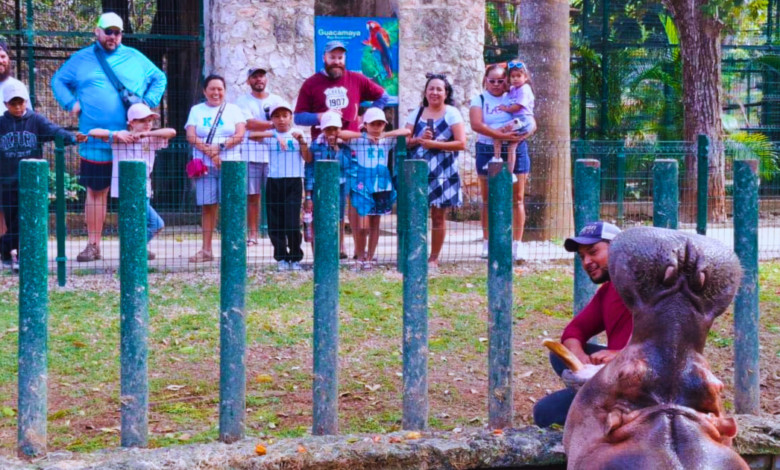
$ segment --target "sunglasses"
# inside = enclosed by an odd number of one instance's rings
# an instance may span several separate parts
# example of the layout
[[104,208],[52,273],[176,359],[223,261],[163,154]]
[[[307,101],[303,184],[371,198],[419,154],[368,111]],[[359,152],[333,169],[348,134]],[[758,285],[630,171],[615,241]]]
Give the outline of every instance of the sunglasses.
[[524,63],[520,62],[512,62],[508,63],[508,69],[510,70],[514,68],[518,69],[522,69],[524,67]]
[[506,80],[504,79],[488,79],[487,82],[493,85],[500,84],[504,84]]
[[430,72],[425,75],[427,79],[431,80],[432,79],[439,79],[444,81],[448,80],[444,74],[434,73],[430,73]]
[[120,36],[122,33],[122,31],[117,29],[103,29],[103,32],[108,36]]

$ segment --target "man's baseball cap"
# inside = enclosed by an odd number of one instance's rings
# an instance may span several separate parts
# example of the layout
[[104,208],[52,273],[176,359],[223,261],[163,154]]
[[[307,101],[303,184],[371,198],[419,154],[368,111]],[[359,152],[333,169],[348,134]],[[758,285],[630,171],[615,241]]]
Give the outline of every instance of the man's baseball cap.
[[586,224],[576,237],[565,239],[564,248],[569,252],[577,252],[580,245],[591,245],[603,241],[610,241],[621,232],[620,228],[610,223],[602,221],[597,221]]
[[342,49],[346,52],[347,48],[343,42],[338,40],[333,40],[326,43],[324,51],[327,53],[335,49],[341,48]]
[[121,31],[123,31],[123,21],[121,17],[115,13],[109,12],[110,13],[105,13],[100,17],[98,21],[97,26],[102,29],[107,29],[113,27],[117,28]]
[[274,113],[279,109],[285,109],[293,112],[292,106],[286,101],[282,99],[278,99],[270,105],[269,112],[269,116],[273,116]]
[[16,98],[22,98],[28,102],[30,101],[29,94],[25,86],[18,82],[12,82],[4,88],[3,93],[3,102],[7,103]]
[[342,123],[341,116],[337,113],[332,111],[328,111],[323,114],[320,120],[320,125],[318,126],[321,130],[329,127],[336,127],[341,128],[343,124]]
[[382,121],[387,123],[386,117],[384,111],[376,107],[370,107],[365,113],[363,117],[363,122],[367,124],[377,121]]
[[159,114],[152,111],[146,104],[141,103],[137,103],[128,108],[127,116],[128,122],[144,119],[150,116],[154,116],[159,117]]
[[247,78],[251,77],[253,75],[258,72],[262,72],[260,73],[265,74],[267,73],[267,69],[264,67],[257,67],[255,68],[250,68],[247,73]]

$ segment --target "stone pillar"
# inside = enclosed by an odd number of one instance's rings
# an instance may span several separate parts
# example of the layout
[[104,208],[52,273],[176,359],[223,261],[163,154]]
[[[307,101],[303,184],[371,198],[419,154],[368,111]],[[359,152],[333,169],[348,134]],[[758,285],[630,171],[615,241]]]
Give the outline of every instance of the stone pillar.
[[228,87],[228,100],[233,101],[238,96],[249,91],[245,82],[248,69],[257,66],[268,67],[269,75],[268,90],[282,96],[294,105],[301,85],[315,71],[314,52],[314,0],[272,0],[248,2],[244,0],[206,0],[205,5],[206,49],[206,73],[217,73],[225,77]]
[[[314,57],[314,0],[269,0],[248,2],[244,0],[206,0],[206,73],[216,72],[224,76],[228,84],[228,99],[233,100],[239,95],[248,91],[245,81],[247,69],[254,66],[269,66],[269,90],[288,98],[294,105],[301,83],[319,68],[320,59]],[[400,37],[400,101],[399,112],[402,124],[410,110],[420,105],[426,72],[443,72],[448,74],[454,87],[456,100],[465,118],[468,118],[468,101],[480,92],[484,68],[483,58],[485,10],[484,0],[387,0],[392,3],[398,2]]]
[[400,101],[399,112],[402,124],[410,111],[421,103],[426,72],[443,72],[449,76],[454,88],[454,97],[464,117],[468,121],[468,104],[471,98],[481,92],[481,84],[484,71],[484,61],[483,56],[484,44],[485,0],[399,0],[400,60]]

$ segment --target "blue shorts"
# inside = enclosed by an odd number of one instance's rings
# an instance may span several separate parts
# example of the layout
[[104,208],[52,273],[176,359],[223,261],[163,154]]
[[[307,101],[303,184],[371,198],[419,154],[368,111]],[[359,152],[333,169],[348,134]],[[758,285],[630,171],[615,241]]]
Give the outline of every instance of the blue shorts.
[[[487,144],[476,142],[476,168],[478,175],[487,176],[487,170],[485,167],[490,159],[494,157],[494,146],[491,144]],[[517,146],[515,167],[513,171],[514,174],[528,174],[531,168],[531,164],[528,149],[527,141],[523,141]],[[505,142],[502,147],[502,151],[501,158],[507,162],[507,152],[508,146]]]
[[359,216],[378,216],[391,214],[393,205],[397,196],[394,191],[383,191],[374,193],[369,197],[354,191],[350,191],[350,202],[355,209]]
[[80,163],[80,167],[79,184],[94,191],[102,191],[107,189],[111,186],[112,170],[112,162],[95,162],[81,158]]

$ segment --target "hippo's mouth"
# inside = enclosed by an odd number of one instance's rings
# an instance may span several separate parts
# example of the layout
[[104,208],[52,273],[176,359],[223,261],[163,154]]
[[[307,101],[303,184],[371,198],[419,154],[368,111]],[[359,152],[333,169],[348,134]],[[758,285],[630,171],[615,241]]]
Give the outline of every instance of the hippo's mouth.
[[703,412],[687,407],[674,404],[662,404],[633,411],[629,413],[623,413],[619,411],[611,411],[606,421],[607,425],[604,437],[607,442],[613,444],[628,440],[637,435],[641,429],[646,430],[660,419],[665,419],[672,423],[682,418],[697,426],[715,441],[724,443],[736,435],[736,424],[733,418],[726,418]]

